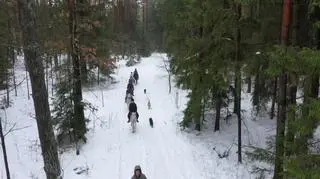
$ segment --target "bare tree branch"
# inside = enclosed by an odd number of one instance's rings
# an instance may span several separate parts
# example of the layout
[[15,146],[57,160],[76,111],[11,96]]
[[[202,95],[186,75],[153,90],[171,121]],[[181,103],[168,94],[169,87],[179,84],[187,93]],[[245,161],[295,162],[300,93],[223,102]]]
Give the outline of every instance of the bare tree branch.
[[5,138],[6,136],[7,135],[12,132],[22,130],[30,127],[32,126],[28,126],[17,128],[15,128],[16,124],[16,122],[4,135]]

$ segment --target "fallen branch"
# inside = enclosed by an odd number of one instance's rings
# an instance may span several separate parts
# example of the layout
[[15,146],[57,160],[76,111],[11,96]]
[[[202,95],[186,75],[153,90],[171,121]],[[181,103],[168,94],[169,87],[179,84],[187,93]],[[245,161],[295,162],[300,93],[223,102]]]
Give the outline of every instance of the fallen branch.
[[233,143],[232,143],[229,148],[222,153],[222,154],[216,150],[216,147],[213,147],[213,149],[217,154],[220,159],[225,158],[227,158],[229,155],[233,145]]

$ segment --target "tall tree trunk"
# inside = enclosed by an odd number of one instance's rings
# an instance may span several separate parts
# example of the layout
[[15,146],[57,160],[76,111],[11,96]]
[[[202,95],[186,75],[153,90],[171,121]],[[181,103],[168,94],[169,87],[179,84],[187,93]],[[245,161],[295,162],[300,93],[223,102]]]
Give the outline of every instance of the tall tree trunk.
[[251,93],[251,90],[252,86],[251,88],[252,84],[251,76],[248,76],[246,80],[247,82],[247,86],[248,84],[247,89],[247,93]]
[[[9,107],[10,105],[10,84],[9,86],[10,80],[9,73],[9,69],[7,69],[5,71],[6,85],[5,83],[6,87],[6,107]],[[10,59],[8,58],[9,56],[9,46],[7,49],[7,59]],[[7,61],[5,65],[6,67],[7,68],[9,67],[9,63],[11,62]]]
[[318,98],[319,94],[319,75],[320,73],[318,72],[314,72],[316,73],[312,75],[311,84],[311,96],[314,98]]
[[55,140],[53,129],[51,123],[51,118],[47,92],[46,87],[45,81],[44,70],[41,57],[41,53],[39,51],[39,43],[37,31],[35,31],[36,27],[35,1],[31,0],[18,0],[18,4],[20,21],[20,27],[22,30],[22,34],[24,49],[25,60],[27,68],[28,69],[31,82],[32,91],[32,95],[34,103],[35,113],[38,129],[42,153],[44,164],[44,168],[47,178],[48,179],[57,179],[61,173],[60,164],[57,151],[57,144]]
[[12,57],[11,55],[12,61],[12,70],[13,82],[15,94],[16,97],[17,95],[17,87],[16,83],[15,70],[15,57],[16,59],[14,48],[11,48],[11,53]]
[[26,71],[25,75],[27,86],[27,95],[29,101],[30,99],[30,93],[29,84],[28,71],[26,61],[25,63],[25,67]]
[[[82,23],[86,20],[83,20],[88,17],[88,10],[85,9],[89,6],[89,5],[87,0],[78,0],[77,2],[76,0],[76,5],[75,7],[77,8],[78,16],[75,17],[79,19],[76,20],[76,23]],[[87,55],[85,51],[85,53],[80,52],[80,57],[77,58],[79,58],[80,68],[80,73],[82,82],[85,83],[88,81],[88,75],[87,62],[84,57]],[[84,37],[80,32],[78,37],[79,43],[79,47],[80,49],[81,48],[84,43]],[[81,30],[82,29],[78,30],[81,31]]]
[[[283,170],[284,168],[285,138],[286,110],[287,102],[286,97],[287,99],[287,73],[283,70],[280,75],[279,80],[279,92],[278,113],[279,113],[277,121],[276,144],[275,169],[274,167],[274,179],[280,179],[284,178]],[[292,0],[283,0],[283,14],[282,18],[281,39],[281,43],[283,46],[287,46],[288,42],[289,30],[289,26],[291,21],[292,11]]]
[[50,69],[51,83],[51,95],[54,96],[54,80],[53,69],[54,71],[53,66],[53,62],[51,58],[50,61],[50,67],[51,71]]
[[236,38],[236,54],[235,59],[236,67],[235,76],[236,74],[235,86],[236,94],[235,99],[236,106],[235,104],[236,109],[236,113],[238,118],[238,162],[241,163],[242,163],[242,153],[241,149],[242,147],[241,122],[241,70],[240,72],[241,66],[241,50],[240,46],[241,40],[240,21],[241,15],[241,5],[240,3],[236,5],[237,7],[236,12],[237,10],[237,19]]
[[219,131],[220,129],[220,119],[221,115],[220,115],[222,104],[222,99],[220,95],[219,95],[216,100],[215,103],[215,108],[216,112],[215,121],[214,132]]
[[256,108],[256,112],[257,112],[261,109],[259,108],[260,106],[260,98],[262,91],[261,93],[261,89],[260,85],[261,87],[260,81],[261,81],[260,77],[259,72],[256,72],[254,87],[253,95],[252,99],[252,103],[255,108]]
[[[295,0],[293,7],[292,18],[293,22],[292,23],[292,45],[295,46],[301,46],[299,47],[307,46],[309,40],[308,31],[308,2],[304,0]],[[289,156],[294,152],[293,146],[296,132],[294,126],[294,125],[296,118],[296,95],[298,86],[299,76],[293,73],[289,73],[289,91],[288,89],[289,96],[289,106],[287,126],[287,140],[286,155]]]
[[278,80],[276,77],[273,82],[273,86],[272,97],[272,101],[270,115],[270,119],[273,119],[275,115],[275,106],[277,98],[277,92],[278,84],[277,86],[278,82]]
[[286,85],[287,81],[286,77],[287,77],[285,72],[282,72],[279,78],[279,92],[278,113],[277,125],[276,140],[276,151],[275,166],[274,179],[279,179],[283,178],[284,153],[285,151],[284,147],[285,137],[285,133],[286,113]]
[[233,102],[234,106],[233,113],[238,114],[238,102],[239,104],[238,100],[237,95],[237,90],[240,78],[239,80],[237,76],[238,71],[237,73],[238,69],[237,68],[239,67],[235,66],[235,74],[234,89],[235,90],[234,97],[234,104]]
[[294,141],[295,131],[294,125],[296,114],[296,102],[297,84],[297,78],[294,74],[290,74],[289,77],[289,91],[288,89],[289,97],[289,109],[288,113],[287,130],[287,135],[286,139],[287,139],[286,151],[286,155],[289,156],[293,153],[293,150],[292,145]]
[[[15,94],[16,97],[17,95],[17,91],[15,75],[15,54],[14,47],[8,47],[8,55],[10,60],[11,58],[11,62],[9,59],[9,63],[12,62],[12,74],[11,74],[13,77],[13,82]],[[14,29],[11,24],[12,24],[13,18],[10,17],[10,19],[8,19],[8,32],[9,36],[8,40],[9,40],[8,44],[13,43],[15,44],[15,40],[16,41],[14,37]]]
[[88,80],[88,74],[87,63],[85,59],[82,59],[80,56],[80,70],[81,78],[82,82],[86,83]]
[[[316,98],[318,98],[319,94],[319,78],[320,74],[319,71],[314,71],[316,72],[312,75],[311,82],[311,97]],[[317,29],[317,49],[320,50],[320,29]],[[318,11],[320,11],[319,7],[317,10]]]
[[[82,87],[80,69],[80,51],[79,38],[79,34],[77,34],[77,14],[76,5],[74,0],[69,0],[69,28],[71,36],[70,43],[70,44],[72,48],[72,53],[71,53],[73,69],[73,92],[74,112],[75,115],[72,124],[73,129],[74,127],[74,131],[76,138],[76,142],[81,139],[86,143],[86,139],[85,135],[86,131],[86,127],[84,113],[84,107],[82,103]],[[77,151],[77,155],[79,153],[78,149]]]
[[45,77],[47,93],[49,94],[49,70],[48,61],[51,57],[50,58],[47,54],[46,56],[45,63]]
[[12,178],[10,177],[10,173],[8,161],[8,158],[6,150],[5,138],[3,133],[2,122],[1,117],[0,120],[0,136],[3,155],[4,162],[6,173],[7,179],[8,179]]

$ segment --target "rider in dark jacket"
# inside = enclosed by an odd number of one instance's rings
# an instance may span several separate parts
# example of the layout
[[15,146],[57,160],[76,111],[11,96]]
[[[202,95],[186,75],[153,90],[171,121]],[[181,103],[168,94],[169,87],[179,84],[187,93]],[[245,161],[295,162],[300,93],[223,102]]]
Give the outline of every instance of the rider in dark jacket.
[[140,122],[138,121],[139,115],[137,111],[137,107],[136,103],[135,103],[133,98],[130,100],[132,101],[129,106],[129,112],[127,116],[128,118],[128,124],[130,121],[130,117],[132,112],[136,112],[137,116],[137,122]]
[[144,175],[146,174],[143,174],[140,166],[138,164],[136,167],[135,165],[134,171],[134,175],[130,178],[133,179],[146,179],[148,178]]
[[135,80],[133,72],[131,72],[129,79],[129,83],[130,83],[134,84],[135,82]]
[[133,94],[134,92],[134,87],[132,83],[128,83],[127,87],[127,91],[130,93],[132,94],[130,95],[135,95]]
[[138,78],[139,80],[139,73],[138,75],[137,69],[135,69],[133,75],[134,78],[137,84]]

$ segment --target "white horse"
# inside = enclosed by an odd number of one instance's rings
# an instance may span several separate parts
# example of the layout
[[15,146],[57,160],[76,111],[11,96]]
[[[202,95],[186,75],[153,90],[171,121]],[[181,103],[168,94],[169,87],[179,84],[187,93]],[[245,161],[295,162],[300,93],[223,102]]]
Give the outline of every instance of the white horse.
[[132,96],[129,92],[126,96],[126,100],[125,101],[127,105],[128,109],[129,107],[129,106],[132,101]]
[[135,133],[136,129],[137,119],[137,113],[136,112],[132,112],[130,118],[131,125],[132,129],[132,133]]

